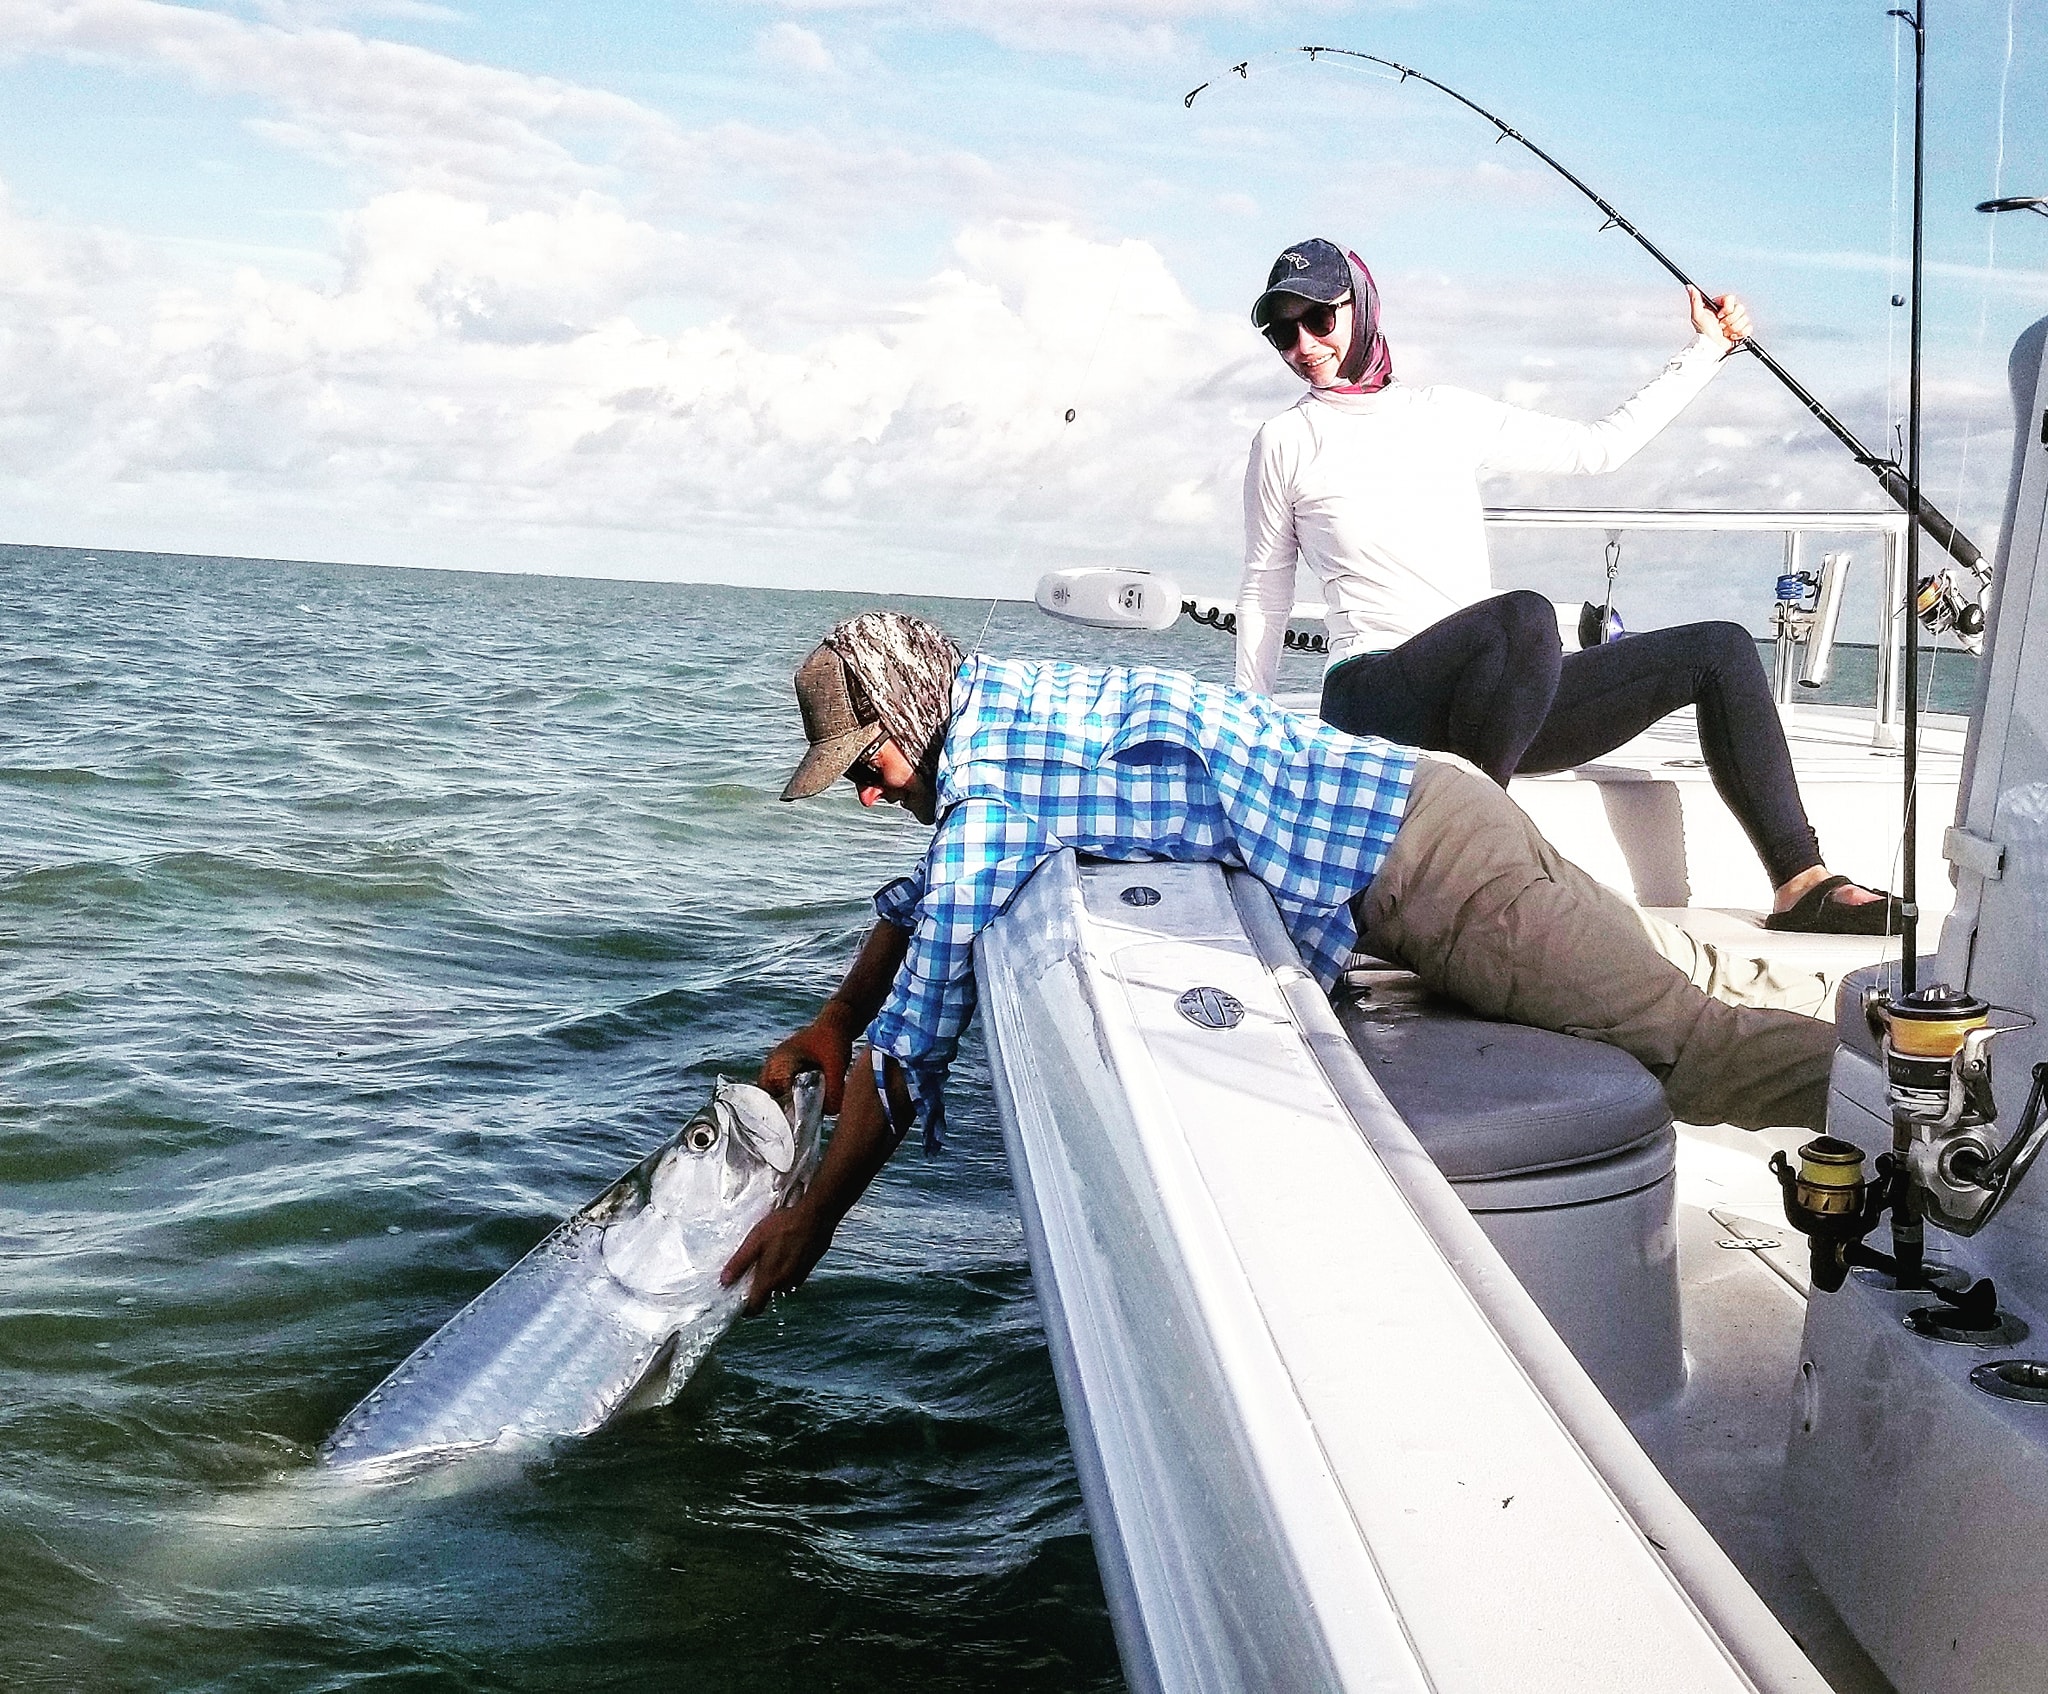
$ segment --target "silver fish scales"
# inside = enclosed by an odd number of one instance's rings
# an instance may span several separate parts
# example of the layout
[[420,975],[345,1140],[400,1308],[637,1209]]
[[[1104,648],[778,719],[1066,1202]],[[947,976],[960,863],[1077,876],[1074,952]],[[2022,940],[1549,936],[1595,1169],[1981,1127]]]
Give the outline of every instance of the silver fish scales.
[[432,1335],[341,1421],[320,1452],[329,1469],[402,1469],[468,1450],[592,1433],[625,1412],[668,1402],[740,1313],[746,1287],[720,1288],[719,1271],[761,1216],[801,1195],[818,1162],[823,1099],[822,1078],[811,1070],[797,1077],[787,1109],[753,1085],[719,1080],[711,1100],[671,1139],[586,1205]]

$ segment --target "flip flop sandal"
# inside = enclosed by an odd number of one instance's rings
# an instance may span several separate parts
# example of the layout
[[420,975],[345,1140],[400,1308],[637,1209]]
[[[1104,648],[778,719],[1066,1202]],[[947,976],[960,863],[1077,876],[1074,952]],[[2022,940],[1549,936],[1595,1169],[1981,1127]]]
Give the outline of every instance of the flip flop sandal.
[[1764,926],[1772,931],[1878,937],[1897,933],[1900,926],[1900,901],[1888,892],[1881,899],[1857,904],[1845,904],[1829,898],[1837,889],[1856,886],[1848,876],[1834,875],[1814,886],[1790,910],[1766,916]]

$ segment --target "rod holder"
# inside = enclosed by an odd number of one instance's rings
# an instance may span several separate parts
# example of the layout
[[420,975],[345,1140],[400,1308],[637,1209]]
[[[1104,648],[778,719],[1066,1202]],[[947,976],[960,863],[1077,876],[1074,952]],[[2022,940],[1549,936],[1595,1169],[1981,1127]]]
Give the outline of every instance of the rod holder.
[[1800,666],[1798,681],[1802,687],[1816,689],[1825,685],[1831,675],[1832,655],[1844,600],[1844,588],[1853,556],[1846,552],[1830,552],[1823,555],[1816,599],[1805,634],[1805,655]]

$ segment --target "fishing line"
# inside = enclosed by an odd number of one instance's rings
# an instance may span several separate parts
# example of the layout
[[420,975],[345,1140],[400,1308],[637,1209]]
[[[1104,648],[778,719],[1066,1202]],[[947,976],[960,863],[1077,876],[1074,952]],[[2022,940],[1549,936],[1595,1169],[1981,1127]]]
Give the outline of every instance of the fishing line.
[[[2008,92],[2015,51],[2016,0],[2008,0],[2003,64],[2000,77],[1994,152],[1994,200],[2001,197],[2008,130]],[[1988,302],[1996,270],[1996,218],[1988,226],[1986,258],[1981,277],[1978,321],[1972,351],[1980,363],[1988,330]],[[1942,666],[1942,629],[1934,628],[1928,657],[1927,672],[1919,703],[1920,710],[1932,710],[1937,682]],[[1959,512],[1965,509],[1968,489],[1968,460],[1974,436],[1975,416],[1966,414],[1954,501]],[[1920,607],[1917,587],[1907,615],[1917,615]],[[1899,34],[1894,30],[1895,63],[1898,55]],[[1957,651],[1965,650],[1965,644],[1958,634]]]
[[970,656],[982,653],[986,636],[1000,601],[999,597],[991,600],[989,610],[977,635]]
[[[1292,62],[1299,49],[1281,49],[1251,56],[1228,67],[1223,77],[1235,76],[1240,82],[1249,82],[1249,70],[1255,65],[1278,64],[1284,62]],[[1192,109],[1197,96],[1215,85],[1212,80],[1203,82],[1183,96],[1184,109]],[[1379,80],[1399,80],[1392,78],[1380,78]]]
[[[1986,573],[1982,552],[1956,526],[1927,501],[1924,490],[1916,489],[1895,459],[1882,458],[1869,449],[1753,336],[1738,345],[1755,358],[1872,474],[1900,508],[1917,513],[1920,528],[1981,579]],[[1495,127],[1498,141],[1514,140],[1599,208],[1605,220],[1601,229],[1618,228],[1672,277],[1690,289],[1700,286],[1674,261],[1607,200],[1559,160],[1498,116],[1443,82],[1402,63],[1357,50],[1328,46],[1305,46],[1294,50],[1316,64],[1323,56],[1378,65],[1397,74],[1399,83],[1414,80],[1434,88]],[[1249,59],[1229,68],[1242,80],[1248,80]],[[1183,98],[1188,109],[1210,83],[1203,83]]]
[[[2000,78],[1995,148],[1993,199],[2002,198],[2007,132],[2008,91],[2015,46],[2015,13],[2017,0],[2008,0],[2003,66]],[[1987,252],[1980,288],[1979,312],[1973,351],[1980,363],[1988,327],[1988,301],[1996,271],[1996,233],[2000,222],[1995,216],[1987,221]],[[1966,497],[1968,460],[1974,434],[1975,414],[1967,413],[1955,499],[1957,509],[1962,511]]]
[[1129,242],[1119,243],[1119,257],[1116,275],[1109,301],[1085,359],[1074,389],[1075,404],[1067,407],[1063,415],[1062,436],[1076,419],[1078,402],[1085,388],[1108,330],[1114,320],[1127,268]]
[[1888,434],[1892,437],[1894,459],[1903,456],[1901,411],[1896,364],[1897,311],[1904,300],[1899,277],[1900,153],[1902,78],[1901,34],[1895,23],[1892,37],[1893,59],[1893,96],[1891,106],[1890,194],[1888,221],[1887,311],[1885,408]]
[[[1019,496],[1043,493],[1053,463],[1068,439],[1079,413],[1080,404],[1109,328],[1113,325],[1128,269],[1131,242],[1119,243],[1117,264],[1106,309],[1070,393],[1069,403],[1064,407],[1059,431],[1026,462],[1020,478]],[[999,578],[1006,578],[1017,563],[1027,539],[1021,522],[1011,547],[998,570]],[[1002,598],[999,593],[992,600],[971,652],[979,654]]]

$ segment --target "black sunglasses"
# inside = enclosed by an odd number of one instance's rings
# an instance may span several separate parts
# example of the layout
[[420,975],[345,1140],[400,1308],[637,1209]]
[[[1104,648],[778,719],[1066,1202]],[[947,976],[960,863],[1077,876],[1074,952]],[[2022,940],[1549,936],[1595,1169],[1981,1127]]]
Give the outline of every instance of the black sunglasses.
[[847,768],[845,774],[858,789],[885,787],[885,778],[874,762],[888,736],[879,733],[870,744]]
[[1305,326],[1313,337],[1329,336],[1334,327],[1339,307],[1349,302],[1351,296],[1347,295],[1335,303],[1314,303],[1298,315],[1279,317],[1261,327],[1261,332],[1278,351],[1289,352],[1296,346],[1299,328]]

